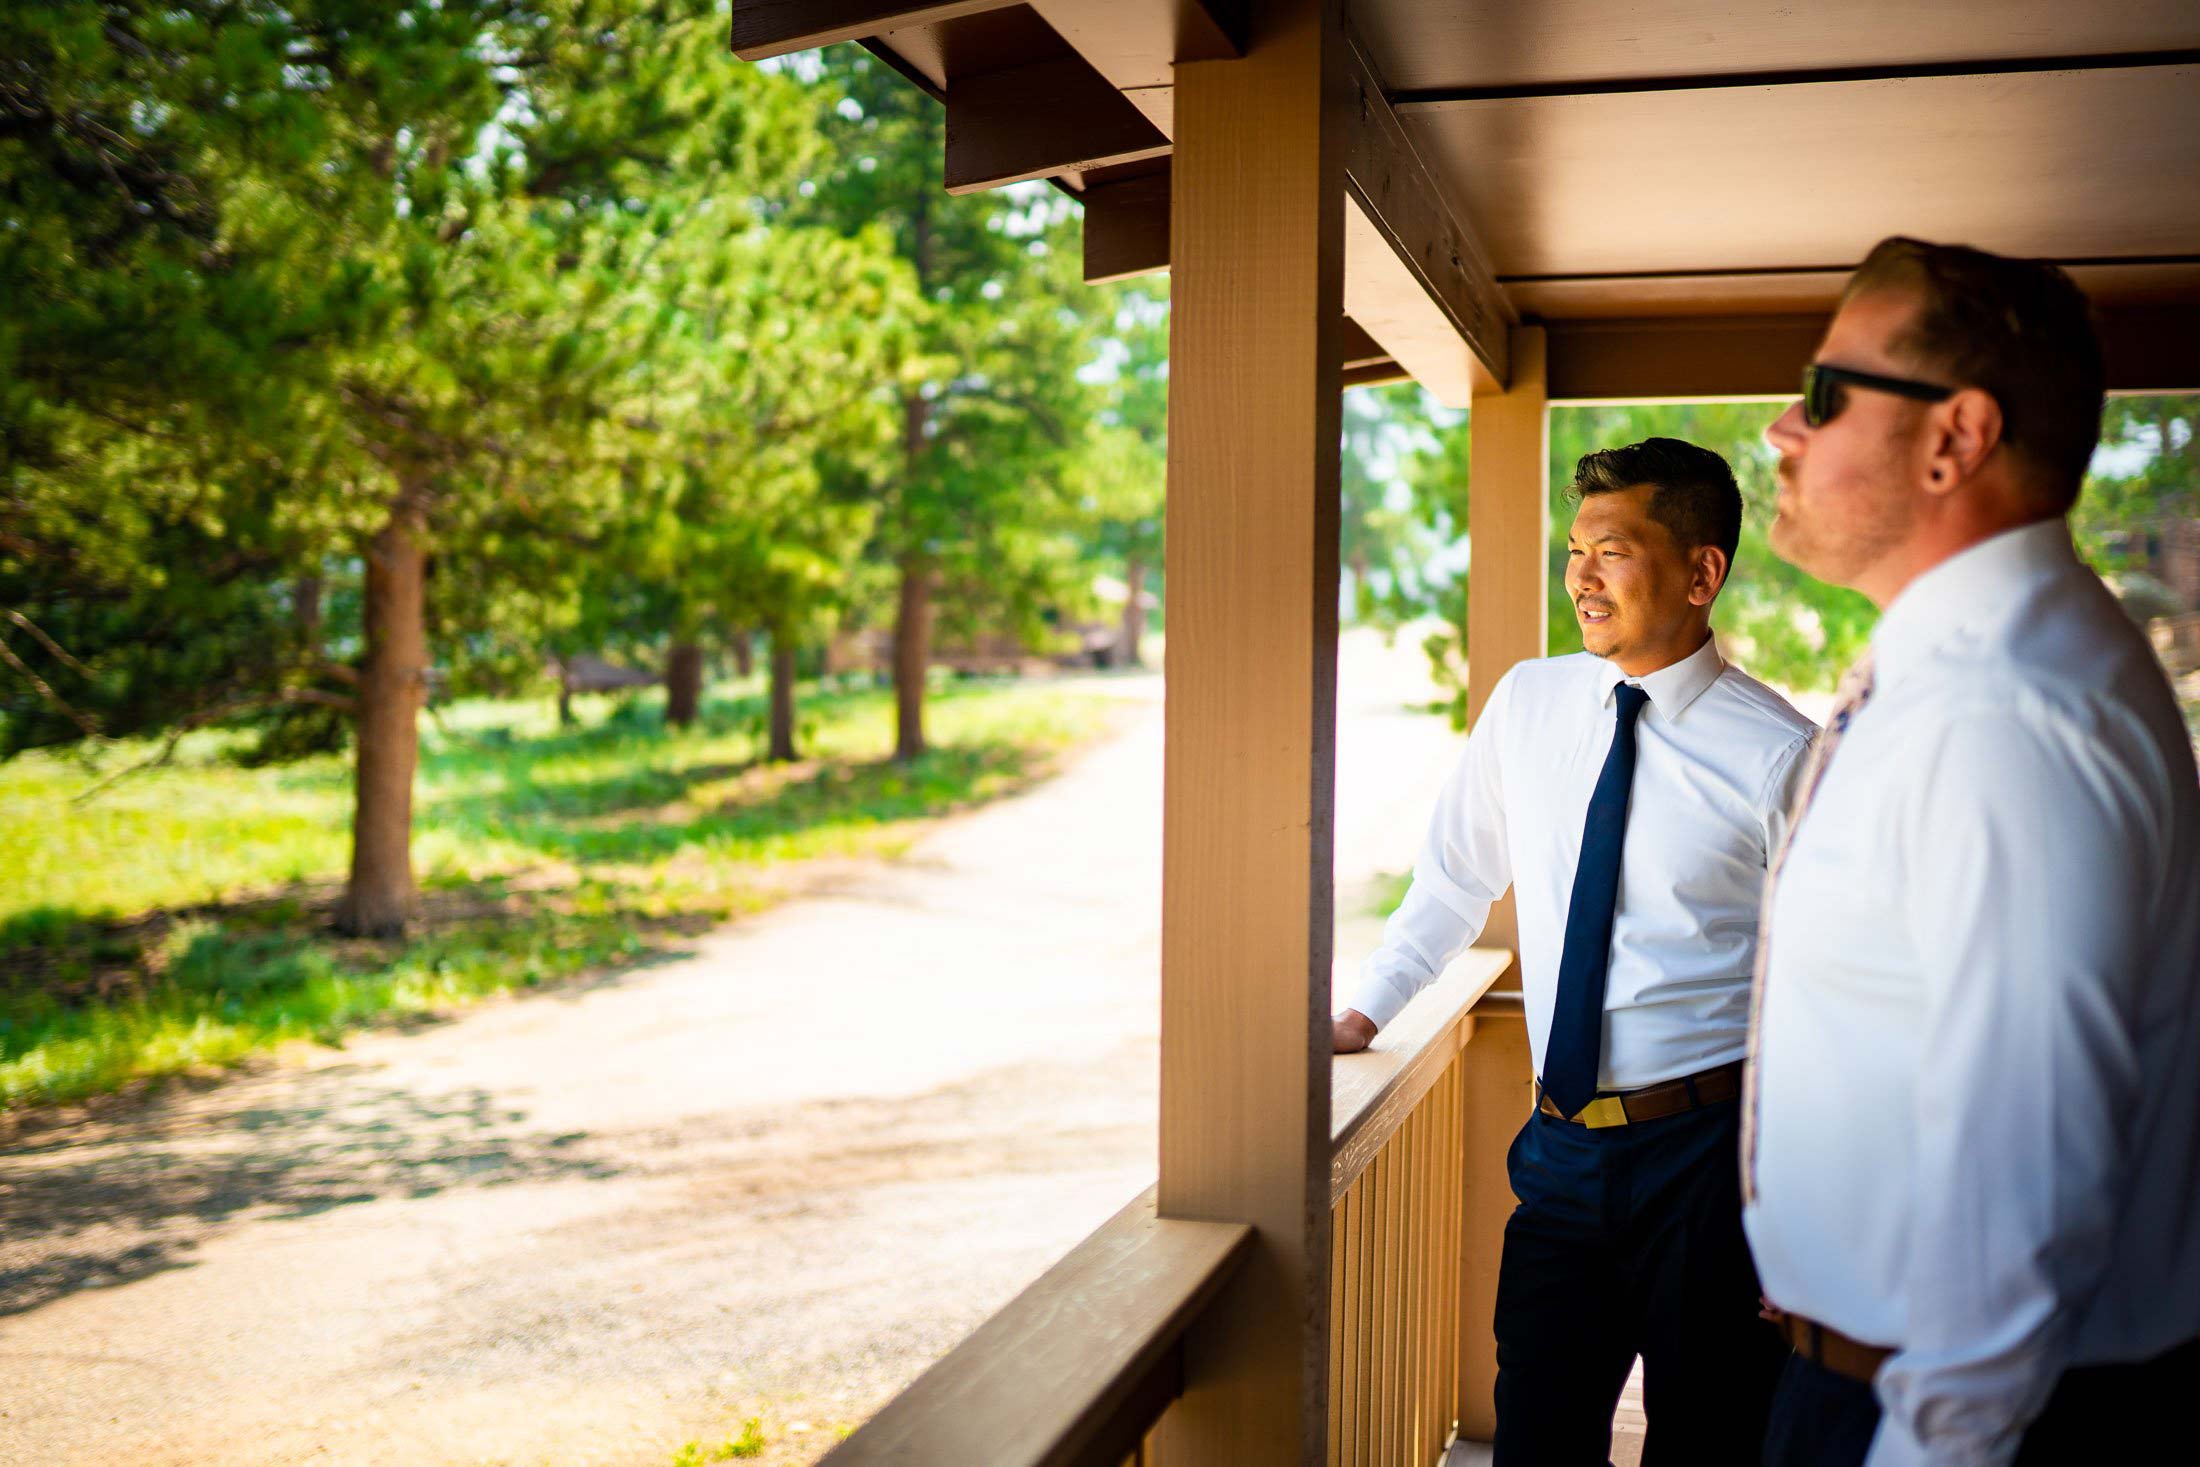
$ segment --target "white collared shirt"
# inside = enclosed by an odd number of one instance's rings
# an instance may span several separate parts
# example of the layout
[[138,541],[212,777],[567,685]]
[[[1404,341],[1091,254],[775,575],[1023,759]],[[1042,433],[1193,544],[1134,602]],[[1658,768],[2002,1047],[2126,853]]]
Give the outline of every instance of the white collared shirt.
[[1539,1074],[1550,1027],[1565,926],[1589,801],[1613,739],[1617,683],[1632,680],[1649,695],[1637,725],[1637,749],[1607,981],[1600,1089],[1631,1089],[1699,1071],[1743,1057],[1755,943],[1767,856],[1782,835],[1791,787],[1815,727],[1774,692],[1725,662],[1709,639],[1695,654],[1645,677],[1627,680],[1615,664],[1586,653],[1519,663],[1501,678],[1440,797],[1408,892],[1362,971],[1349,1004],[1382,1027],[1482,931],[1491,903],[1516,886],[1520,961],[1531,1047]]
[[2144,1360],[2200,1333],[2200,795],[2187,731],[2151,650],[2053,520],[2000,535],[1940,564],[1903,590],[1874,629],[1874,692],[1848,726],[1797,829],[1772,900],[1757,1077],[1761,1097],[1755,1199],[1744,1217],[1767,1295],[1778,1305],[1866,1342],[1898,1348],[1876,1380],[1884,1413],[1872,1465],[2006,1463],[2066,1366]]

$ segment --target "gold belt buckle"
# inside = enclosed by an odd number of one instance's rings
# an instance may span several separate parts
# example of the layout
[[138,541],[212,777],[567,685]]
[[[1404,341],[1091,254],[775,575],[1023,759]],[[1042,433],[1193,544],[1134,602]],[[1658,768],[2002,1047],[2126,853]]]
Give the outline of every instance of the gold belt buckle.
[[1629,1119],[1625,1110],[1623,1098],[1617,1095],[1596,1097],[1573,1119],[1578,1123],[1590,1128],[1602,1128],[1627,1124]]

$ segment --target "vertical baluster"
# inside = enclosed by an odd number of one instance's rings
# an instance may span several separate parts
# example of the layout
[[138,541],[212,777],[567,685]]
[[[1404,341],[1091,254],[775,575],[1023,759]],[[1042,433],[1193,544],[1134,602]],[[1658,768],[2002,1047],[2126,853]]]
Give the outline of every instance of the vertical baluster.
[[1442,1194],[1446,1219],[1440,1262],[1444,1306],[1441,1333],[1440,1397],[1444,1404],[1439,1417],[1446,1433],[1460,1414],[1457,1392],[1459,1328],[1462,1310],[1460,1296],[1463,1205],[1463,1118],[1460,1113],[1463,1091],[1460,1058],[1455,1056],[1445,1073],[1441,1088],[1445,1091],[1437,1112],[1446,1133]]
[[1326,1459],[1330,1467],[1341,1467],[1344,1432],[1344,1361],[1348,1351],[1346,1321],[1346,1286],[1349,1258],[1349,1220],[1351,1196],[1350,1190],[1333,1205],[1331,1215],[1329,1353],[1326,1384],[1328,1396],[1328,1447]]
[[1375,1370],[1377,1388],[1375,1437],[1378,1464],[1395,1463],[1397,1457],[1396,1408],[1397,1389],[1396,1308],[1397,1261],[1395,1246],[1396,1185],[1394,1144],[1386,1144],[1376,1158],[1380,1212],[1378,1254],[1381,1281],[1378,1290],[1378,1347]]
[[1403,1218],[1405,1256],[1408,1262],[1402,1304],[1405,1328],[1403,1454],[1406,1461],[1419,1467],[1422,1444],[1420,1370],[1422,1321],[1421,1317],[1422,1247],[1421,1204],[1423,1193],[1423,1124],[1418,1108],[1409,1118],[1401,1136],[1406,1162],[1407,1185],[1405,1214]]
[[1405,1458],[1409,1392],[1407,1380],[1408,1330],[1407,1306],[1410,1257],[1405,1247],[1405,1224],[1410,1196],[1410,1182],[1400,1136],[1391,1138],[1391,1206],[1388,1226],[1389,1252],[1394,1264],[1387,1293],[1389,1358],[1388,1376],[1390,1388],[1388,1461],[1400,1462]]
[[1438,1288],[1440,1245],[1440,1192],[1437,1184],[1442,1170],[1440,1126],[1435,1111],[1423,1106],[1426,1161],[1423,1176],[1421,1204],[1424,1231],[1421,1330],[1423,1346],[1421,1377],[1421,1413],[1423,1424],[1424,1463],[1432,1460],[1441,1443],[1442,1427],[1438,1419],[1439,1395],[1435,1382],[1436,1364],[1440,1348],[1438,1341],[1442,1304]]
[[1378,1231],[1374,1179],[1371,1171],[1364,1171],[1356,1184],[1358,1300],[1355,1309],[1355,1332],[1354,1351],[1356,1360],[1354,1461],[1362,1467],[1374,1467],[1373,1380],[1375,1357],[1373,1343],[1375,1336]]
[[1440,1393],[1437,1382],[1443,1302],[1440,1290],[1442,1232],[1440,1206],[1440,1178],[1443,1170],[1441,1117],[1430,1102],[1438,1098],[1434,1086],[1424,1101],[1426,1164],[1423,1178],[1422,1211],[1424,1223],[1421,1391],[1423,1456],[1417,1467],[1427,1467],[1441,1446]]

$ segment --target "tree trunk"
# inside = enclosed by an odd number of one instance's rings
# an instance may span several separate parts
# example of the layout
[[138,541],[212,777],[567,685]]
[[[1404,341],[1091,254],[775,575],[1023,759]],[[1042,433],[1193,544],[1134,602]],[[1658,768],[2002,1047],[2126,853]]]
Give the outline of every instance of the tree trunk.
[[796,648],[791,638],[774,632],[770,641],[769,742],[767,757],[768,762],[786,762],[796,760],[795,722]]
[[923,714],[926,670],[928,665],[931,615],[930,563],[921,555],[906,555],[901,562],[901,578],[897,618],[894,631],[894,675],[897,717],[895,759],[908,760],[920,756],[927,748],[923,728]]
[[303,651],[309,657],[318,657],[321,649],[323,621],[323,581],[318,574],[301,576],[293,582],[291,592],[292,614]]
[[1142,602],[1147,567],[1141,558],[1131,557],[1126,568],[1127,595],[1122,616],[1121,659],[1124,666],[1142,667],[1141,645],[1145,626],[1145,611]]
[[355,694],[356,748],[354,843],[349,882],[334,919],[338,929],[353,936],[401,936],[416,899],[410,852],[413,785],[418,756],[417,715],[424,699],[427,656],[424,615],[425,513],[410,492],[393,506],[390,518],[367,546],[364,614],[366,653]]
[[692,640],[676,640],[670,648],[665,677],[667,697],[665,722],[672,727],[686,727],[694,724],[699,711],[703,665],[701,645]]
[[557,711],[558,723],[561,728],[570,728],[576,722],[572,704],[572,683],[570,667],[560,658],[558,676]]
[[730,641],[738,675],[745,679],[754,674],[754,649],[752,633],[746,629],[735,631],[731,636]]

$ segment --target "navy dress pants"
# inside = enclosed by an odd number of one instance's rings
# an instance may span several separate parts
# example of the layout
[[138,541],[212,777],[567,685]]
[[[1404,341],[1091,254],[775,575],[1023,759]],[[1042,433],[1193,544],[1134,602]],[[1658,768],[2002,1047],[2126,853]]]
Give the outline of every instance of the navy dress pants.
[[[2200,1396],[2200,1339],[2145,1362],[2077,1367],[2063,1373],[2041,1414],[2023,1434],[2015,1467],[2059,1467],[2089,1463],[2103,1466],[2194,1461],[2192,1402]],[[1763,1459],[1765,1467],[1861,1467],[1882,1415],[1872,1386],[1832,1372],[1797,1354],[1788,1360],[1777,1391]]]
[[1755,1467],[1761,1457],[1768,1411],[1787,1348],[1776,1328],[1758,1317],[1759,1285],[1742,1229],[1738,1161],[1739,1104],[1730,1101],[1652,1121],[1594,1130],[1536,1112],[1511,1146],[1507,1167],[1518,1204],[1506,1227],[1497,1299],[1496,1467],[1601,1467],[1609,1461],[1611,1421],[1634,1358],[1644,1360],[1645,1467]]

